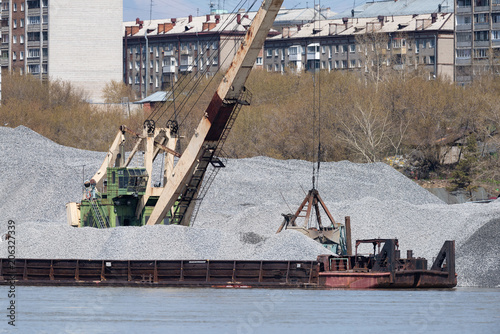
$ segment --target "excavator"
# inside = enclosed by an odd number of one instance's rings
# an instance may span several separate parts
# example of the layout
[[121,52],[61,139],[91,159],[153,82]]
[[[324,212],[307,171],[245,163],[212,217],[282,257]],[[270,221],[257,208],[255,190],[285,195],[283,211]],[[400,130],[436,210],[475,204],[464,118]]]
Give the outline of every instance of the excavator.
[[[250,94],[245,85],[246,81],[281,6],[283,0],[264,0],[253,20],[232,61],[203,115],[182,155],[176,150],[178,139],[178,123],[174,120],[169,120],[165,127],[158,127],[153,118],[144,121],[142,133],[138,133],[125,126],[121,126],[101,166],[92,178],[84,183],[85,188],[84,195],[80,203],[73,202],[66,205],[68,223],[73,226],[84,227],[108,228],[119,226],[134,226],[166,224],[190,225],[195,207],[202,195],[201,187],[203,182],[209,185],[215,174],[211,174],[204,181],[209,165],[213,166],[215,171],[225,166],[219,158],[223,144],[242,106],[250,104]],[[163,185],[159,187],[152,187],[153,161],[163,153],[167,154],[162,169]],[[143,167],[131,167],[131,160],[142,147],[144,152]],[[136,143],[126,158],[125,149],[126,137],[131,137]]]

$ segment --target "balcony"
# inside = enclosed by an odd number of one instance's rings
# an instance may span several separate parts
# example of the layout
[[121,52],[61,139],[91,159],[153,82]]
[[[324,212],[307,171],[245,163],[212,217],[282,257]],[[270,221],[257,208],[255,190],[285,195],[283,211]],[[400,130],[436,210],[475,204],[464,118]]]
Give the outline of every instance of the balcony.
[[492,30],[500,30],[500,22],[496,22],[498,23],[492,23]]
[[32,9],[28,9],[28,16],[39,16],[41,11],[41,9],[39,8],[30,8]]
[[166,50],[168,51],[164,51],[164,56],[166,57],[170,57],[175,55],[175,51],[173,50]]
[[392,53],[394,54],[398,54],[403,55],[407,54],[407,50],[406,46],[403,46],[399,47],[393,47],[392,49]]
[[27,31],[30,32],[39,32],[40,30],[40,25],[38,24],[28,24],[27,27]]
[[470,6],[462,7],[458,7],[457,5],[456,12],[457,14],[464,13],[471,13],[472,9],[472,7]]
[[180,54],[185,56],[192,55],[192,50],[190,50],[186,48],[184,49],[182,49],[180,53]]
[[27,44],[28,47],[40,47],[40,41],[28,41]]
[[471,65],[471,58],[456,58],[455,62],[457,66],[458,65]]
[[500,45],[500,40],[492,40],[492,47],[499,47]]
[[457,47],[462,48],[468,48],[472,47],[472,45],[471,41],[466,41],[468,42],[457,42]]
[[472,29],[472,25],[470,23],[468,24],[457,24],[456,26],[456,30],[459,31],[470,31]]
[[475,31],[480,30],[488,30],[490,26],[488,22],[484,23],[475,23],[474,25],[474,29]]
[[9,63],[9,59],[7,58],[0,58],[0,66],[5,67],[3,66],[8,66]]
[[471,82],[472,77],[470,76],[457,76],[456,78],[456,82],[462,83],[466,83]]
[[166,65],[168,66],[163,66],[162,68],[162,72],[165,73],[176,73],[176,66],[174,65]]
[[192,72],[193,65],[192,67],[192,65],[182,65],[182,63],[179,67],[179,71],[182,72]]
[[490,8],[490,6],[476,6],[474,9],[475,14],[476,13],[481,12],[489,12]]
[[490,41],[475,41],[474,44],[475,47],[489,47],[490,45]]

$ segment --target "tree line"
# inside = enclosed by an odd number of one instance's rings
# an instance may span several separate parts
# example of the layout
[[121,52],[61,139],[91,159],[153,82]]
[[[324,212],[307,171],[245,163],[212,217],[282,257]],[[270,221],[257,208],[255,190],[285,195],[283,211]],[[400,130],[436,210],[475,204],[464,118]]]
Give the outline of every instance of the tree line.
[[[377,77],[376,85],[373,78],[358,73],[342,71],[290,74],[280,74],[252,71],[246,85],[253,95],[251,105],[243,107],[224,146],[224,151],[229,157],[240,158],[256,156],[267,156],[279,159],[300,159],[314,161],[318,158],[323,161],[378,162],[389,156],[404,155],[417,161],[429,171],[439,172],[443,167],[443,152],[454,143],[463,146],[463,151],[472,167],[466,171],[471,177],[469,185],[482,179],[500,185],[500,166],[498,157],[500,114],[500,77],[484,76],[465,86],[459,86],[444,80],[428,80],[428,75],[417,72],[401,74],[393,71]],[[119,125],[124,124],[139,131],[146,116],[142,113],[127,115],[119,108],[112,108],[106,111],[85,102],[85,95],[66,82],[41,82],[35,77],[4,73],[0,111],[0,124],[12,127],[23,125],[63,145],[85,149],[106,151],[114,138]],[[210,80],[205,78],[196,86],[188,80],[176,92],[179,101],[175,115],[180,122],[181,150],[190,138],[219,81],[220,77]],[[115,82],[108,84],[103,96],[111,103],[127,94],[133,99],[126,86]],[[472,136],[482,147],[476,159],[470,159],[470,149],[466,149],[467,138]],[[159,126],[173,116],[170,110],[163,113],[158,121]],[[182,92],[193,91],[191,97]]]

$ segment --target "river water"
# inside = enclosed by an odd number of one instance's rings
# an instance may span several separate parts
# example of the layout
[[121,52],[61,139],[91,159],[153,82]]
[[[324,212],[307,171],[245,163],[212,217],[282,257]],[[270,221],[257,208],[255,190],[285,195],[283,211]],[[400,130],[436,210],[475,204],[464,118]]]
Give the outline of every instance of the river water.
[[[15,298],[8,298],[8,288],[3,285],[0,289],[0,306],[2,310],[0,333],[239,333],[310,333],[317,331],[328,333],[390,332],[397,333],[500,333],[500,289],[460,288],[449,290],[293,290],[259,289],[158,288],[60,287],[15,287]],[[15,300],[15,327],[8,324],[8,309],[10,300]]]

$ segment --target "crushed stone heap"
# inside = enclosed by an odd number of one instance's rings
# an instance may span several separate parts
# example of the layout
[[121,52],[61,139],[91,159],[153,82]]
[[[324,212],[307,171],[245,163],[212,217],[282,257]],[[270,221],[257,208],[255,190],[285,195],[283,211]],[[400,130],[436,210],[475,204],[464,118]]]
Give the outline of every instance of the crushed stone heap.
[[[281,214],[294,212],[311,186],[312,163],[296,160],[282,161],[264,157],[232,160],[219,173],[202,203],[194,227],[169,226],[122,227],[106,230],[87,228],[76,229],[66,225],[65,203],[81,199],[83,180],[91,177],[101,164],[106,153],[80,150],[59,145],[23,126],[13,129],[0,127],[0,169],[3,173],[0,189],[0,233],[5,233],[8,219],[16,221],[16,257],[36,258],[135,259],[211,259],[314,260],[316,256],[328,252],[317,243],[295,231],[286,231],[277,235],[275,233],[282,220]],[[353,240],[364,238],[398,238],[403,255],[406,249],[413,249],[416,256],[426,257],[431,263],[445,240],[456,240],[458,285],[500,286],[500,273],[498,221],[500,221],[500,201],[484,204],[467,204],[448,205],[384,163],[357,164],[344,161],[335,163],[322,163],[317,188],[337,222],[343,222],[346,215],[351,217]],[[6,249],[0,242],[0,256],[6,257]]]

